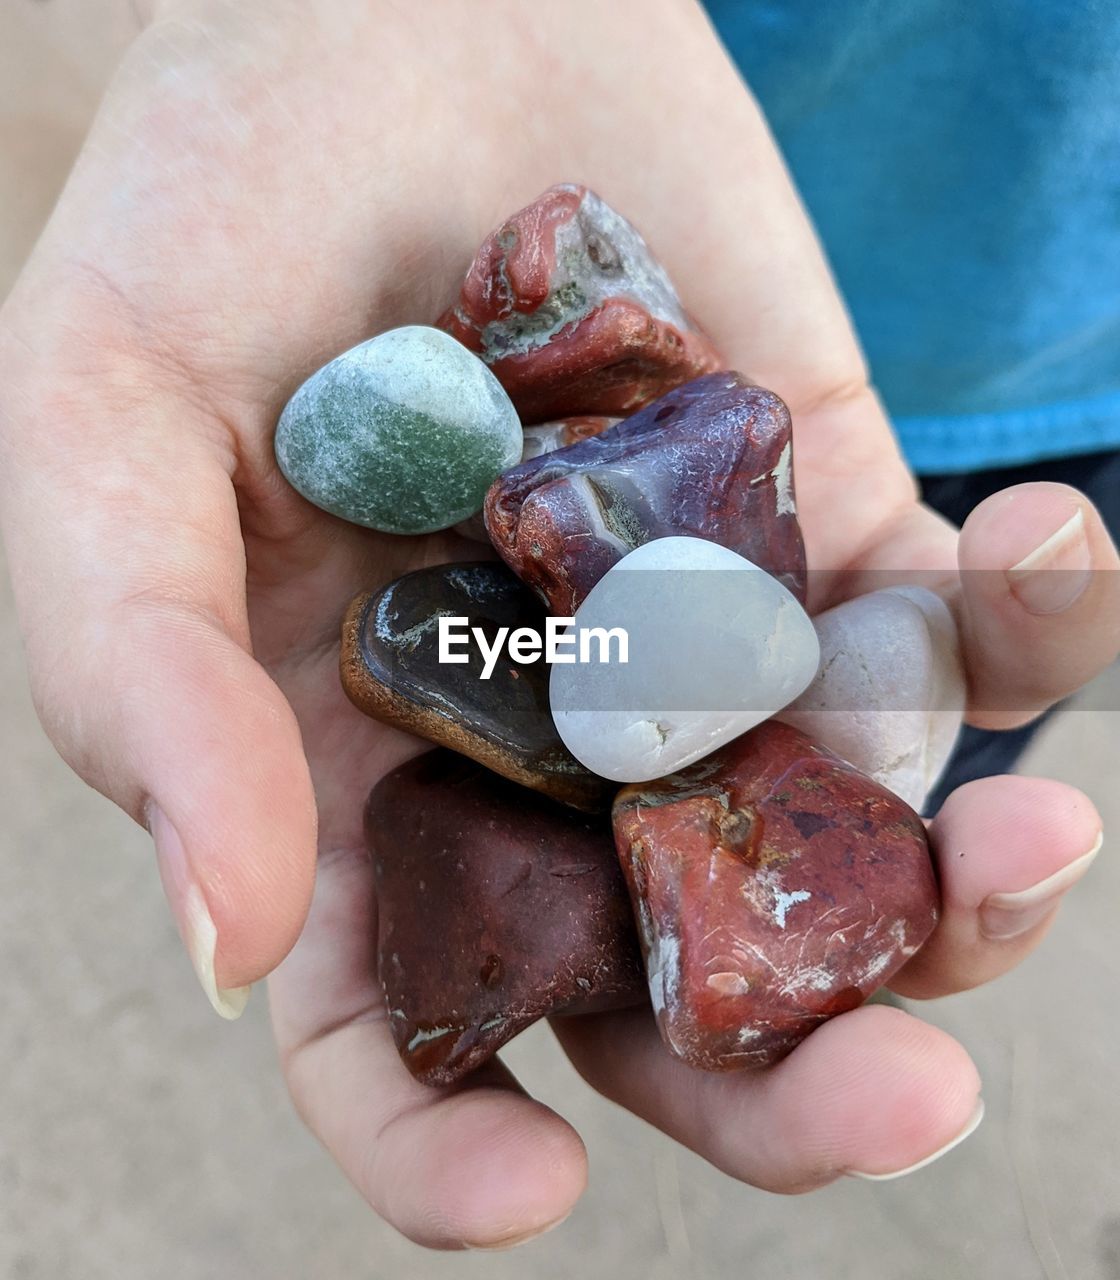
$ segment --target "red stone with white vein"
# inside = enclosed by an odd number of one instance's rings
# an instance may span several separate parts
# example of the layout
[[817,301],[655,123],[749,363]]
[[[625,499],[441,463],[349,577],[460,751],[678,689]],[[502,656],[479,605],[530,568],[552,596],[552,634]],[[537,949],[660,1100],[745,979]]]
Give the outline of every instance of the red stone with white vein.
[[924,826],[917,814],[893,794],[790,726],[769,720],[706,759],[672,776],[622,790],[613,808],[616,845],[634,902],[652,999],[663,1038],[672,1052],[696,1068],[720,1070],[766,1067],[779,1060],[826,1019],[856,1007],[888,980],[928,937],[938,920],[939,895]]
[[718,354],[684,310],[671,282],[634,227],[584,186],[565,184],[553,187],[509,219],[483,243],[463,283],[459,300],[436,323],[486,361],[507,391],[525,424],[576,414],[626,414],[634,411],[674,386],[721,365]]

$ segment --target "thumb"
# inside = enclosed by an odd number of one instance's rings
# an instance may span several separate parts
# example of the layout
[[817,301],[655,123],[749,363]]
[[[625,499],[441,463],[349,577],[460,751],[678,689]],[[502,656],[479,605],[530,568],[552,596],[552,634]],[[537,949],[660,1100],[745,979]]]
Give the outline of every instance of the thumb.
[[44,726],[61,755],[84,779],[151,829],[167,894],[200,982],[218,1013],[233,1018],[244,1008],[248,984],[270,971],[293,945],[308,909],[314,874],[316,819],[312,787],[295,716],[280,691],[249,652],[244,555],[235,492],[222,451],[184,425],[191,412],[169,402],[162,411],[145,401],[142,421],[68,402],[67,422],[51,421],[31,397],[3,422],[0,507],[35,702]]

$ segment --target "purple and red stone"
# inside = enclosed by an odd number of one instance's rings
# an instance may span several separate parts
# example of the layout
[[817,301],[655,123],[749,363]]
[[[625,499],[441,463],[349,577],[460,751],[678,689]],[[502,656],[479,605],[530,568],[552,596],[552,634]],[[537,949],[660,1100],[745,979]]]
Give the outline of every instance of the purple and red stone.
[[511,568],[545,600],[553,614],[570,615],[612,565],[641,544],[662,536],[691,535],[726,546],[774,575],[802,601],[805,593],[805,552],[794,501],[791,421],[782,399],[731,372],[708,374],[679,387],[601,434],[512,467],[494,482],[486,498],[485,521],[492,543]]

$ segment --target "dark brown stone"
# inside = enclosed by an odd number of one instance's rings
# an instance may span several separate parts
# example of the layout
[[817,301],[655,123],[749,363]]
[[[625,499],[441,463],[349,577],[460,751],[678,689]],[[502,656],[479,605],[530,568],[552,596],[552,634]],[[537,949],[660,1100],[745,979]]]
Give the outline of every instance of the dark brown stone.
[[633,895],[654,1006],[667,1047],[693,1066],[713,1070],[768,1066],[783,1057],[824,1020],[857,1006],[888,980],[928,937],[938,920],[939,894],[921,818],[898,797],[786,724],[770,720],[696,765],[653,783],[629,786],[618,795],[613,816],[618,852]]
[[440,750],[412,760],[386,776],[371,792],[366,812],[366,833],[376,875],[378,902],[378,951],[391,1031],[404,1063],[426,1084],[448,1085],[482,1064],[509,1040],[541,1017],[559,1013],[588,1013],[646,1002],[646,988],[628,897],[606,818],[578,814],[494,776],[478,765],[452,753]]
[[466,617],[470,625],[482,628],[491,643],[499,627],[542,629],[544,614],[538,602],[507,568],[495,561],[435,566],[410,573],[375,592],[357,597],[347,612],[342,631],[341,676],[346,695],[366,714],[433,742],[462,752],[503,776],[583,810],[608,810],[616,786],[587,771],[564,747],[553,724],[548,697],[549,666],[543,661],[516,663],[504,651],[489,680],[480,679],[483,663],[479,650],[473,644],[464,649],[470,660],[463,665],[438,662],[438,619],[441,614]]

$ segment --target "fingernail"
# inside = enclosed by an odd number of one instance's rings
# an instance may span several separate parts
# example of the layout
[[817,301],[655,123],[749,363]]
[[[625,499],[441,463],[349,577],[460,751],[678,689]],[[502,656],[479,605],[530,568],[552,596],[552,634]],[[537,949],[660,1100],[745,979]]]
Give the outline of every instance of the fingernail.
[[1028,931],[1043,920],[1053,911],[1063,894],[1083,876],[1100,851],[1103,841],[1102,831],[1091,849],[1046,879],[1022,891],[990,894],[984,901],[979,910],[980,932],[988,939],[1000,941],[1012,939]]
[[554,1230],[563,1224],[571,1215],[571,1209],[564,1215],[552,1222],[524,1233],[500,1241],[488,1243],[475,1243],[465,1242],[465,1247],[472,1250],[494,1252],[512,1249],[538,1238]]
[[1058,613],[1068,608],[1081,596],[1090,580],[1091,556],[1082,511],[1080,507],[1065,523],[1018,563],[1005,572],[1011,592],[1029,612],[1039,615]]
[[985,1106],[982,1098],[977,1101],[976,1108],[964,1128],[945,1145],[921,1160],[905,1168],[887,1173],[869,1173],[853,1170],[850,1175],[864,1180],[877,1181],[887,1181],[903,1177],[929,1165],[943,1156],[966,1140],[979,1126],[984,1116]]
[[215,961],[218,937],[217,930],[201,889],[191,872],[180,837],[161,809],[152,803],[148,816],[148,825],[154,841],[161,878],[182,938],[200,984],[215,1011],[225,1019],[236,1020],[244,1011],[251,991],[250,987],[223,989],[216,984]]

